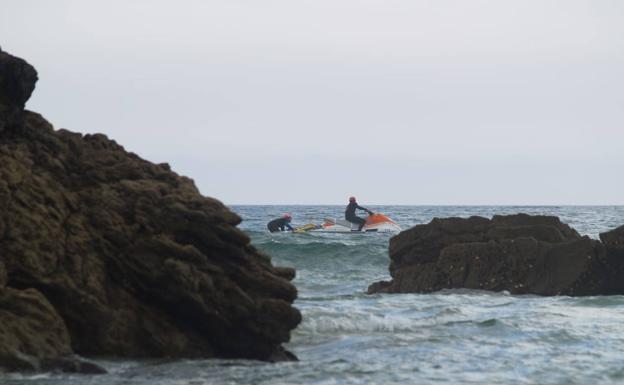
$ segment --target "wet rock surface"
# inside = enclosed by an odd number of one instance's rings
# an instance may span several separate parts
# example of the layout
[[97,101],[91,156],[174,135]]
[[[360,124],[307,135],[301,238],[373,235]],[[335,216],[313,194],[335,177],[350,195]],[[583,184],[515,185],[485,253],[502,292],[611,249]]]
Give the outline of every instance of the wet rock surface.
[[274,267],[269,257],[255,249],[246,235],[236,227],[242,220],[218,201],[201,195],[191,179],[175,174],[167,164],[154,164],[142,159],[101,134],[89,135],[54,129],[41,115],[22,109],[37,80],[36,71],[27,62],[0,51],[0,320],[0,367],[11,370],[57,367],[68,371],[98,371],[89,365],[72,359],[72,355],[130,357],[213,357],[285,360],[296,358],[281,347],[301,320],[301,314],[291,305],[298,293],[290,281],[295,276],[292,269]]
[[624,293],[624,285],[620,283],[624,265],[622,251],[624,227],[600,235],[603,242],[580,236],[575,230],[560,221],[557,217],[518,215],[495,216],[491,219],[481,217],[433,219],[429,224],[418,225],[399,234],[391,239],[389,248],[391,281],[376,282],[369,287],[368,292],[405,293],[424,293],[447,289],[463,288],[499,291],[506,290],[513,294],[564,295],[575,296]]

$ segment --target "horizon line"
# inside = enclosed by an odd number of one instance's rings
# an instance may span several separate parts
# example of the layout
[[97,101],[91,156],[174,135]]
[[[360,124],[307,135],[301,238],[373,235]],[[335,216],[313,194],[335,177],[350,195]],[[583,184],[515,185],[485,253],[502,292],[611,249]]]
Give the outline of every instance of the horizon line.
[[[376,203],[366,203],[367,206],[403,206],[426,207],[498,207],[502,206],[513,207],[577,207],[581,206],[588,207],[623,207],[624,203],[614,204],[422,204],[386,203],[382,204]],[[221,202],[227,206],[344,206],[347,204],[325,203],[246,203],[229,203]]]

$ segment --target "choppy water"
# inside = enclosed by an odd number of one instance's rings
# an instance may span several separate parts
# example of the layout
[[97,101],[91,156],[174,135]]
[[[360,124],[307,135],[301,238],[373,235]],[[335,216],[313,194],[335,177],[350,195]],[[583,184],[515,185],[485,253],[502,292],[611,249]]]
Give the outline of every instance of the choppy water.
[[[341,216],[343,208],[336,206],[234,206],[234,210],[244,218],[241,228],[250,234],[256,246],[272,255],[275,264],[296,267],[298,276],[295,281],[300,293],[296,305],[303,313],[304,321],[294,333],[287,347],[300,358],[299,362],[271,364],[249,361],[204,360],[194,361],[120,362],[98,361],[110,370],[110,374],[95,377],[42,374],[34,376],[13,375],[0,379],[3,384],[304,384],[589,384],[624,383],[624,296],[571,298],[567,297],[545,298],[473,291],[456,291],[431,294],[369,295],[363,294],[369,284],[380,279],[388,279],[388,236],[380,234],[270,234],[265,231],[266,221],[287,211],[293,214],[295,224],[318,223],[326,216]],[[505,214],[519,212],[556,215],[582,233],[595,238],[601,232],[624,224],[624,207],[493,207],[460,207],[370,206],[373,210],[387,214],[405,228],[428,221],[434,217]]]

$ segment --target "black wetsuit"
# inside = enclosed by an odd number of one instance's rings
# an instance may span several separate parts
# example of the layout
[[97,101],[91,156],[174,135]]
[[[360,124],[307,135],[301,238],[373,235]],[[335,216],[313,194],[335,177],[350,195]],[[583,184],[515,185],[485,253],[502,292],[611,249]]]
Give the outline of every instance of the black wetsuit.
[[285,231],[286,231],[286,228],[291,231],[293,230],[293,229],[286,218],[278,218],[271,221],[267,224],[267,226],[270,232]]
[[370,213],[371,212],[367,209],[358,205],[356,202],[350,202],[347,207],[345,211],[345,219],[348,221],[359,225],[359,229],[358,230],[362,229],[366,221],[362,218],[355,215],[356,208],[357,209],[366,211]]

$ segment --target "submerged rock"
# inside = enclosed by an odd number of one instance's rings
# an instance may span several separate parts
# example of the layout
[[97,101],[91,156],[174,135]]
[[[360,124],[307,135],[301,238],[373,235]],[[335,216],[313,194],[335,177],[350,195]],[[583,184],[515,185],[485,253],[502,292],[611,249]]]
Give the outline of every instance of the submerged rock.
[[246,235],[236,227],[242,220],[218,201],[201,195],[191,179],[176,174],[165,164],[153,164],[125,151],[123,147],[101,134],[84,135],[63,130],[56,131],[41,115],[22,109],[37,80],[36,70],[22,60],[0,51],[0,250],[0,367],[12,370],[56,367],[71,371],[96,370],[71,358],[74,353],[85,356],[146,357],[216,357],[273,360],[296,359],[280,345],[289,340],[290,333],[301,321],[300,312],[291,305],[298,293],[289,280],[294,278],[294,270],[274,267],[269,257],[255,249]]
[[[514,294],[573,295],[624,294],[623,285],[619,283],[618,274],[624,266],[624,258],[599,241],[580,236],[575,230],[559,221],[558,217],[518,215],[495,216],[491,219],[481,217],[433,219],[430,223],[416,226],[401,233],[391,239],[389,248],[391,281],[378,282],[371,285],[367,292],[405,293],[414,292],[426,293],[444,289],[462,288],[500,291],[505,290]],[[600,236],[611,239],[622,239],[608,233]]]

